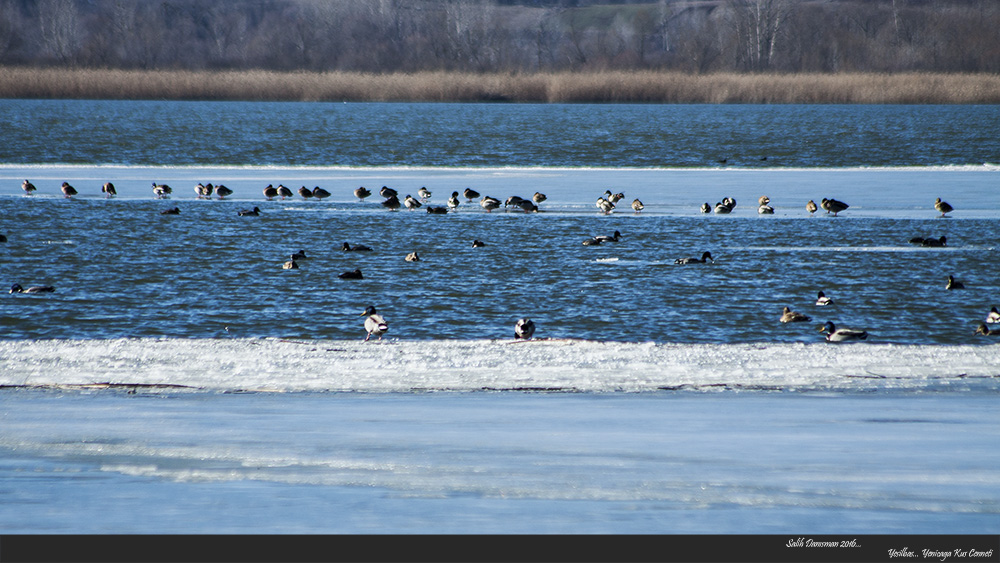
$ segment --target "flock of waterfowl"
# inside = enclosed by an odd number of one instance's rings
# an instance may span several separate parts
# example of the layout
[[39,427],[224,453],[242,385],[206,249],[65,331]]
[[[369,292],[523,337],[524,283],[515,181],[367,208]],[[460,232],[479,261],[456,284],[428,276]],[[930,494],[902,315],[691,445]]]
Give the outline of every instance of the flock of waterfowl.
[[[461,195],[469,203],[477,199],[484,210],[490,212],[500,207],[518,209],[528,213],[539,211],[539,205],[548,198],[538,191],[530,199],[512,195],[503,202],[491,196],[483,196],[473,188],[466,188]],[[418,199],[408,194],[400,202],[398,190],[384,186],[378,192],[384,199],[381,205],[393,212],[403,206],[413,211],[428,203],[433,193],[425,187],[417,189]],[[830,342],[866,340],[868,331],[838,328],[831,322],[826,322],[820,330]],[[361,315],[365,316],[366,341],[375,335],[380,339],[388,329],[388,324],[372,305]],[[807,212],[812,214],[821,209],[835,217],[850,207],[847,203],[831,198],[823,198],[819,205],[810,199],[806,205]],[[232,190],[221,184],[215,185],[198,183],[194,188],[198,199],[225,198],[233,194]],[[607,190],[596,202],[596,206],[602,214],[611,214],[625,195]],[[703,213],[729,214],[737,205],[735,198],[725,197],[713,206],[706,202],[700,206]],[[993,306],[984,323],[980,323],[975,333],[981,335],[999,335],[1000,330],[990,330],[986,324],[1000,324],[1000,311]],[[274,186],[270,184],[262,190],[266,200],[293,198],[292,190],[283,185]],[[515,339],[531,339],[535,332],[535,323],[523,317],[515,324]],[[433,214],[455,211],[461,203],[459,191],[454,191],[447,200],[446,207],[428,205],[428,212]],[[582,245],[593,246],[622,240],[622,233],[617,230],[611,235],[600,235],[585,239]],[[303,185],[297,192],[304,199],[324,199],[332,195],[329,191],[317,186],[310,190]],[[677,258],[674,263],[680,265],[715,263],[710,251],[706,251],[699,257]],[[792,310],[785,306],[779,321],[783,323],[811,321],[809,316]],[[56,291],[53,286],[32,286],[25,288],[15,282],[10,289],[10,293],[44,293]],[[914,237],[910,243],[931,247],[946,247],[946,236],[935,238]],[[299,261],[306,259],[305,250],[299,250],[283,263],[282,269],[299,269]],[[169,185],[152,182],[152,192],[156,199],[168,198],[173,190]],[[758,199],[758,214],[774,214],[769,198],[766,194]],[[949,204],[937,197],[933,207],[944,217],[955,209]],[[344,242],[341,249],[346,252],[371,252],[371,247]],[[357,269],[339,274],[340,279],[364,279],[362,270]],[[100,190],[108,198],[117,196],[117,190],[111,182],[105,182]],[[80,193],[66,181],[60,186],[65,198],[70,198]],[[364,186],[354,189],[353,195],[363,201],[374,193]],[[949,274],[945,290],[964,289],[964,285]],[[816,303],[817,307],[831,305],[834,301],[819,290]],[[259,216],[262,212],[257,206],[237,212],[239,216]],[[27,196],[38,190],[30,181],[25,179],[21,186]],[[636,197],[630,207],[638,214],[645,208],[644,204]],[[405,261],[414,262],[421,260],[415,251],[405,255]],[[179,214],[179,208],[175,207],[160,212],[164,214]],[[474,248],[485,246],[478,238],[471,243]]]

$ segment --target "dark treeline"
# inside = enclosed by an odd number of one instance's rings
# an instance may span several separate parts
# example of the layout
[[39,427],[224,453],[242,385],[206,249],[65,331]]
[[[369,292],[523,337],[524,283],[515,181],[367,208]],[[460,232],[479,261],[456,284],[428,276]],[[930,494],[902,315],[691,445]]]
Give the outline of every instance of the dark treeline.
[[204,70],[292,70],[388,73],[424,71],[527,72],[625,70],[668,70],[697,73],[720,72],[929,72],[1000,73],[1000,0],[744,0],[635,2],[607,0],[157,0],[0,0],[0,65],[47,67]]

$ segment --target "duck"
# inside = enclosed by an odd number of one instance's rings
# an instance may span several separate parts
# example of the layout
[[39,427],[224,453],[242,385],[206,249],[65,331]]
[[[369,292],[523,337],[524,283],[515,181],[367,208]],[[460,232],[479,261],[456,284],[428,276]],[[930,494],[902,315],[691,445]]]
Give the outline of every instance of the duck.
[[833,304],[833,300],[829,297],[825,295],[824,291],[819,291],[817,296],[816,305],[819,306],[825,306]]
[[533,335],[535,331],[535,325],[533,321],[527,318],[520,318],[515,325],[515,339],[530,339]]
[[809,200],[806,205],[806,209],[810,215],[814,214],[817,211],[818,207],[816,203],[812,200]]
[[378,314],[375,306],[368,306],[360,316],[368,316],[365,320],[364,325],[367,335],[363,341],[368,341],[372,335],[377,335],[381,341],[383,335],[388,329],[388,325],[384,318]]
[[460,203],[459,198],[459,194],[457,191],[453,191],[453,192],[447,201],[447,205],[450,210],[456,210]]
[[167,215],[179,215],[180,211],[178,207],[173,207],[175,208],[166,209],[160,212],[160,214]]
[[196,198],[199,199],[211,198],[213,189],[211,190],[200,182],[194,186],[194,190],[196,194]]
[[11,287],[9,292],[12,294],[17,293],[25,293],[29,294],[53,292],[56,290],[53,286],[30,286],[27,288],[23,288],[20,284],[14,283]]
[[342,250],[345,251],[361,252],[366,251],[372,251],[372,248],[364,245],[358,245],[352,246],[347,242],[345,241],[342,246]]
[[540,204],[545,201],[547,200],[547,196],[544,194],[540,192],[535,192],[532,197],[532,201],[536,204]]
[[780,318],[780,322],[784,323],[795,322],[810,321],[811,317],[799,312],[792,311],[789,307],[785,306],[783,309],[783,313]]
[[758,208],[758,214],[774,214],[774,208],[768,205],[764,204],[765,205],[760,205]]
[[722,201],[717,203],[714,208],[715,213],[723,214],[727,214],[732,212],[736,205],[736,201],[732,198],[726,197]]
[[631,206],[635,213],[639,213],[644,209],[644,205],[639,198],[635,198],[631,204]]
[[224,185],[221,184],[215,187],[215,192],[220,200],[233,194],[233,190]]
[[700,258],[680,258],[676,259],[674,263],[682,265],[691,264],[704,263],[710,261],[714,263],[714,259],[709,251],[705,251]]
[[26,195],[32,195],[32,193],[36,191],[37,187],[32,184],[29,180],[25,179],[22,183],[22,188]]
[[405,261],[409,262],[413,262],[420,261],[419,254],[415,251],[410,253],[405,256]]
[[519,207],[521,203],[526,200],[518,196],[510,196],[505,200],[504,204],[505,210],[509,207]]
[[305,199],[311,199],[313,196],[313,192],[304,186],[302,186],[297,190],[299,195]]
[[284,262],[282,268],[287,270],[290,269],[299,269],[299,267],[295,259],[291,259],[289,260]]
[[467,198],[467,202],[471,203],[473,199],[479,198],[481,194],[477,191],[467,187],[463,192],[463,197]]
[[422,201],[426,202],[431,198],[432,194],[426,187],[422,187],[418,189],[418,195]]
[[172,193],[172,189],[169,185],[165,184],[158,184],[152,181],[151,185],[153,193],[155,198],[160,199],[167,197],[168,195]]
[[611,203],[616,205],[620,200],[624,199],[624,193],[619,192],[614,194],[608,189],[605,193],[605,198]]
[[612,236],[604,235],[600,235],[593,238],[601,242],[617,242],[621,240],[622,236],[620,231],[616,230]]
[[923,238],[919,244],[925,247],[945,247],[947,243],[947,238],[943,235],[937,239],[933,238]]
[[946,287],[947,290],[966,289],[963,283],[956,280],[954,278],[952,275],[949,275]]
[[283,185],[279,184],[277,188],[278,194],[282,200],[283,200],[289,197],[293,197],[293,192],[287,187]]
[[238,212],[238,216],[259,216],[261,213],[259,207],[255,207],[252,209],[242,210]]
[[67,182],[62,182],[61,189],[65,196],[63,197],[70,198],[78,193],[76,189]]
[[529,200],[523,200],[517,204],[525,213],[529,213],[538,212],[538,206],[533,202]]
[[384,198],[398,197],[398,191],[387,186],[382,186],[379,192],[380,196]]
[[581,242],[585,246],[596,246],[601,244],[601,240],[597,239],[596,237],[586,239]]
[[360,186],[353,191],[354,195],[359,198],[360,201],[364,201],[364,199],[372,195],[372,191],[362,186]]
[[996,306],[993,306],[990,311],[986,318],[985,322],[991,324],[995,324],[1000,323],[1000,312]]
[[263,189],[263,194],[267,200],[271,200],[278,195],[278,191],[271,183]]
[[611,213],[615,209],[615,204],[610,201],[604,197],[599,197],[595,204],[598,209],[603,213],[607,215]]
[[339,279],[363,279],[363,275],[360,269],[354,269],[356,270],[344,272],[338,275]]
[[770,200],[769,196],[764,195],[760,196],[758,202],[759,206],[764,206],[769,204]]
[[418,200],[410,195],[407,195],[404,200],[404,204],[409,210],[413,210],[418,208],[422,206],[422,203]]
[[935,209],[941,213],[941,217],[946,217],[946,214],[953,211],[954,208],[948,203],[943,201],[940,197],[936,199],[934,205]]
[[474,248],[478,248],[485,247],[486,243],[480,240],[477,239],[473,241],[472,246]]
[[291,260],[302,260],[307,258],[306,253],[304,250],[300,250],[290,255]]
[[480,204],[488,213],[495,209],[499,208],[501,202],[497,199],[489,196],[485,196],[480,200]]
[[975,332],[976,335],[1000,335],[1000,330],[992,330],[988,328],[986,324],[980,323],[977,328]]
[[826,334],[826,340],[832,342],[840,342],[849,341],[866,340],[868,336],[868,332],[848,329],[837,329],[834,323],[828,321],[820,328],[820,332]]
[[102,186],[102,191],[105,195],[106,198],[111,198],[116,196],[117,192],[115,187],[113,183],[109,182],[105,182]]
[[381,204],[384,208],[385,207],[391,211],[396,211],[402,206],[397,196],[393,195],[385,199]]
[[833,213],[834,217],[838,216],[839,213],[849,208],[849,205],[843,202],[834,199],[822,198],[820,206],[828,213]]
[[712,210],[712,206],[707,202],[706,202],[701,205],[700,210],[703,213],[710,213]]
[[313,197],[320,199],[324,199],[330,197],[330,192],[316,185],[312,191]]
[[437,206],[428,206],[427,211],[430,214],[447,214],[449,210],[445,207]]

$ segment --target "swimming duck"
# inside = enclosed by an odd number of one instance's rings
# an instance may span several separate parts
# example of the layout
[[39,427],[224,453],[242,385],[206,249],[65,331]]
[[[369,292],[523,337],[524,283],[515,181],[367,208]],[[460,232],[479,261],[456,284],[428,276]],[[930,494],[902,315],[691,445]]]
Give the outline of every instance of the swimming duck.
[[758,213],[761,214],[774,214],[774,210],[771,206],[764,204],[766,205],[760,205],[758,208]]
[[680,258],[676,259],[674,263],[684,265],[689,264],[704,263],[708,261],[715,262],[710,252],[705,251],[700,258]]
[[152,182],[151,184],[153,193],[155,198],[160,199],[167,197],[168,195],[172,193],[172,189],[169,185],[165,184],[159,184]]
[[604,197],[599,197],[596,202],[596,206],[601,212],[605,214],[609,214],[613,211],[615,207],[614,203],[613,203]]
[[934,206],[937,211],[941,212],[941,217],[946,217],[946,214],[953,211],[953,207],[949,204],[941,200],[941,198],[936,198]]
[[977,328],[975,332],[976,335],[1000,335],[1000,331],[994,330],[989,329],[986,324],[980,323]]
[[472,246],[474,248],[478,248],[486,246],[486,244],[482,241],[477,239],[473,241]]
[[535,331],[535,326],[534,322],[527,318],[520,318],[515,325],[515,339],[530,339],[533,335]]
[[407,195],[404,200],[404,204],[409,210],[413,210],[421,207],[422,203],[415,198],[410,195]]
[[365,198],[371,196],[372,192],[368,189],[362,186],[355,189],[353,193],[357,197],[358,197],[360,201],[364,201]]
[[547,196],[544,194],[539,192],[535,192],[535,193],[532,197],[532,201],[537,204],[541,204],[543,202],[547,200]]
[[259,216],[261,212],[257,206],[252,209],[246,210],[242,210],[238,212],[238,216]]
[[712,211],[712,207],[708,202],[704,202],[700,208],[700,209],[702,213],[709,213]]
[[822,198],[820,206],[829,213],[833,213],[835,217],[841,212],[849,208],[849,205],[843,202],[833,199]]
[[330,197],[330,192],[318,186],[315,186],[312,192],[314,198],[320,199],[324,199]]
[[447,201],[447,206],[452,210],[456,210],[460,203],[459,199],[459,195],[457,191],[454,191]]
[[943,235],[937,239],[931,238],[925,238],[921,240],[920,245],[926,247],[945,247],[947,241],[946,236]]
[[342,273],[337,276],[341,279],[363,279],[362,273],[360,269],[355,269],[355,270]]
[[405,261],[409,262],[413,262],[420,261],[420,259],[417,252],[416,253],[415,251],[410,253],[405,256]]
[[282,268],[287,270],[290,269],[299,269],[299,267],[295,259],[291,259],[285,262],[284,261]]
[[833,300],[829,297],[824,294],[823,290],[818,292],[817,300],[815,304],[818,306],[826,306],[832,304]]
[[233,190],[224,185],[220,184],[221,185],[215,186],[215,192],[220,200],[233,194]]
[[820,328],[820,332],[826,334],[826,340],[832,342],[854,341],[867,339],[868,335],[867,331],[862,331],[847,329],[837,329],[833,322],[826,322],[824,326]]
[[344,242],[342,246],[342,251],[353,251],[357,252],[366,251],[372,251],[372,248],[364,245],[359,245],[351,246],[348,242]]
[[263,194],[267,200],[271,200],[278,195],[278,191],[271,183],[263,189]]
[[480,200],[480,204],[488,213],[495,209],[499,208],[501,202],[497,199],[489,196],[485,196]]
[[386,198],[394,197],[398,197],[398,193],[397,190],[388,187],[388,186],[384,186],[380,189],[379,193],[381,197]]
[[448,214],[448,208],[439,206],[428,206],[427,211],[430,214]]
[[996,306],[993,306],[990,311],[986,319],[985,323],[993,324],[1000,323],[1000,312]]
[[381,341],[382,336],[388,329],[388,325],[384,318],[378,314],[374,306],[368,306],[361,315],[367,317],[365,320],[364,326],[367,333],[365,340],[367,342],[372,335],[377,335]]
[[637,198],[632,201],[631,206],[635,212],[636,213],[640,213],[644,208],[644,204]]
[[612,236],[604,235],[596,236],[593,238],[601,242],[616,242],[620,241],[622,237],[620,231],[616,230]]
[[61,189],[65,196],[63,197],[70,198],[78,193],[76,189],[67,182],[62,182]]
[[180,211],[178,207],[174,207],[174,208],[167,209],[160,212],[161,214],[168,215],[179,215]]
[[395,211],[400,208],[401,204],[397,196],[393,195],[385,199],[381,204],[384,208],[385,207],[391,211]]
[[282,200],[289,197],[293,197],[292,191],[287,187],[283,185],[279,184],[277,188],[278,194]]
[[32,195],[32,193],[36,191],[37,188],[32,184],[29,180],[25,179],[22,184],[22,188],[25,192],[26,195]]
[[297,190],[300,196],[304,198],[305,199],[309,199],[313,197],[313,195],[312,191],[307,188],[304,185]]
[[798,312],[792,311],[789,307],[785,306],[783,309],[783,313],[779,321],[783,323],[809,321],[812,318],[804,314]]
[[432,194],[426,187],[422,187],[418,189],[418,195],[421,200],[425,202],[431,198]]
[[27,288],[23,288],[20,284],[15,283],[11,287],[9,292],[12,294],[15,293],[25,293],[29,294],[51,292],[55,291],[54,287],[50,286],[31,286]]
[[949,275],[946,287],[947,290],[965,289],[964,284],[954,279],[953,276]]
[[300,260],[305,259],[307,258],[306,254],[304,250],[300,250],[300,251],[294,253],[289,256],[293,260]]
[[116,196],[117,192],[114,184],[110,182],[107,182],[102,185],[102,192],[106,194],[105,197],[110,198]]
[[811,214],[813,214],[817,211],[818,207],[814,201],[813,200],[809,200],[806,205],[806,207],[807,211]]
[[585,239],[582,243],[583,245],[588,246],[596,246],[601,244],[601,240],[600,240],[595,237],[591,237],[593,238]]

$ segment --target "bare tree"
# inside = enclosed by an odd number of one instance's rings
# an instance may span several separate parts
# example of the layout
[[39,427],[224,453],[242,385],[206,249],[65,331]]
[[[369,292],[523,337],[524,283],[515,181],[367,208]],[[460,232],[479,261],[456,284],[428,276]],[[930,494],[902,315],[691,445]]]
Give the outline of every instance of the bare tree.
[[39,19],[40,35],[49,54],[64,64],[69,63],[78,52],[83,34],[80,23],[80,17],[75,2],[71,0],[41,0],[39,4]]
[[774,58],[785,22],[790,12],[789,0],[730,0],[731,21],[736,47],[736,64],[748,70],[761,71],[770,69]]

